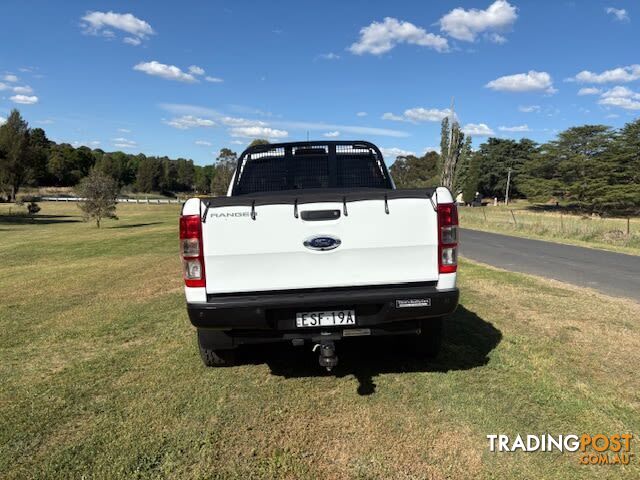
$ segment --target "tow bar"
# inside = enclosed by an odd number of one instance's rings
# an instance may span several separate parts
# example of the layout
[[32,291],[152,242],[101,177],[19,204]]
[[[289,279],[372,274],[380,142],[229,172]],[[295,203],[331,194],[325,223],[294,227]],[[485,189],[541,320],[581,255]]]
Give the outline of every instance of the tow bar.
[[331,340],[322,340],[320,344],[316,344],[313,348],[314,353],[318,348],[320,349],[318,362],[320,366],[325,368],[329,373],[338,363],[338,357],[335,352],[335,343]]

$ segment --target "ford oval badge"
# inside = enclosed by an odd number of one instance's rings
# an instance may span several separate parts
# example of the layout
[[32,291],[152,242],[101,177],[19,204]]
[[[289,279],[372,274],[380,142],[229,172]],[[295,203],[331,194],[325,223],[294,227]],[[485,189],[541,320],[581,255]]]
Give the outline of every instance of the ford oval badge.
[[309,249],[319,251],[326,251],[335,249],[341,245],[341,240],[337,238],[331,236],[325,235],[315,236],[308,239],[303,242],[304,246]]

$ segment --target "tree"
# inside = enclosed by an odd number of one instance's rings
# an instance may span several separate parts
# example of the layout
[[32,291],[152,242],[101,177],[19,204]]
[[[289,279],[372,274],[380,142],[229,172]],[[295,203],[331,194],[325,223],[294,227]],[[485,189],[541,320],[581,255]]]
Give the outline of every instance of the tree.
[[[471,146],[471,137],[467,136],[465,139],[460,151],[460,155],[456,167],[454,174],[453,188],[452,190],[454,194],[456,194],[463,191],[468,177],[472,160],[473,154]],[[476,173],[476,179],[472,181],[475,182],[477,187],[477,171]]]
[[214,168],[211,164],[206,166],[194,166],[194,176],[195,190],[197,193],[204,194],[210,193],[211,189],[211,186],[213,175]]
[[595,201],[601,209],[622,212],[636,215],[640,213],[640,118],[627,124],[618,132],[603,159],[607,183],[607,187],[596,191]]
[[464,203],[471,203],[475,198],[478,188],[479,171],[480,161],[480,156],[476,154],[469,155],[468,168],[465,173],[464,179],[460,183]]
[[441,127],[441,142],[440,163],[441,185],[453,190],[454,182],[454,177],[457,165],[464,139],[464,134],[461,130],[458,122],[454,119],[449,128],[449,118],[445,117],[442,122]]
[[194,188],[195,173],[193,161],[191,160],[187,160],[183,158],[179,158],[176,162],[177,172],[177,186],[179,190],[184,191],[192,191]]
[[30,168],[30,162],[29,131],[28,124],[21,116],[17,109],[13,109],[6,121],[0,128],[0,187],[8,190],[8,197],[9,201],[15,201],[19,189],[28,177]]
[[50,151],[51,141],[47,138],[44,130],[40,128],[35,128],[30,130],[29,140],[30,160],[30,180],[32,180],[38,185],[45,183],[47,179],[47,164]]
[[86,178],[82,179],[76,188],[77,194],[86,200],[79,202],[79,208],[82,210],[85,220],[94,219],[99,229],[103,218],[108,218],[117,219],[116,212],[116,199],[119,191],[117,183],[113,178],[97,170],[92,169]]
[[603,212],[612,206],[605,206],[612,200],[611,196],[615,186],[619,185],[622,179],[616,177],[615,173],[621,166],[620,153],[616,153],[616,137],[609,127],[602,125],[585,125],[570,128],[560,133],[556,139],[542,146],[536,156],[522,168],[522,178],[520,184],[523,192],[532,199],[545,201],[551,198],[567,200],[580,209],[595,212]]
[[417,157],[413,155],[401,156],[397,157],[395,161],[390,168],[390,172],[397,187],[402,188],[418,188],[431,187],[439,183],[438,167],[439,161],[439,156],[435,151],[430,151],[425,153],[422,157]]
[[138,165],[136,180],[137,189],[141,192],[148,193],[159,188],[161,173],[161,165],[157,159],[150,157],[146,157],[141,159]]
[[249,147],[252,147],[258,145],[267,145],[271,143],[267,140],[265,139],[255,138],[249,145]]
[[480,145],[477,154],[479,158],[479,169],[478,190],[481,194],[493,197],[504,198],[506,190],[506,185],[509,167],[512,169],[512,184],[510,188],[510,197],[516,198],[524,196],[520,190],[520,175],[523,170],[523,166],[533,158],[537,149],[535,142],[525,138],[517,142],[511,139],[488,138],[487,142]]
[[230,183],[237,165],[237,154],[228,148],[222,148],[218,156],[214,165],[213,177],[211,183],[211,193],[216,196],[226,195]]

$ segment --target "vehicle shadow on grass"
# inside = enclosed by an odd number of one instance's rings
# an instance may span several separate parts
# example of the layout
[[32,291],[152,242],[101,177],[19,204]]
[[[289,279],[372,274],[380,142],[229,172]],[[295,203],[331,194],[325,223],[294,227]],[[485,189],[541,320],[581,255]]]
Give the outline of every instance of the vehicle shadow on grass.
[[71,215],[35,215],[33,218],[26,215],[0,215],[0,224],[24,225],[29,224],[48,224],[71,223],[81,222],[82,221],[79,217],[75,217]]
[[[489,360],[488,354],[498,345],[502,338],[501,332],[492,325],[473,312],[460,305],[454,314],[445,319],[444,338],[442,349],[437,358],[433,359],[420,358],[411,347],[411,338],[406,336],[370,337],[348,338],[337,343],[336,351],[339,358],[339,364],[330,374],[340,378],[351,374],[359,381],[358,392],[361,396],[375,393],[376,387],[374,380],[377,375],[387,373],[428,372],[446,372],[458,370],[467,370],[486,365]],[[324,376],[329,374],[318,365],[318,355],[312,352],[310,346],[294,347],[289,344],[266,344],[239,351],[239,363],[256,364],[266,363],[270,368],[272,374],[289,378]]]
[[138,228],[142,227],[156,225],[162,224],[164,222],[150,222],[146,223],[138,223],[132,224],[118,225],[109,227],[107,228],[118,229]]

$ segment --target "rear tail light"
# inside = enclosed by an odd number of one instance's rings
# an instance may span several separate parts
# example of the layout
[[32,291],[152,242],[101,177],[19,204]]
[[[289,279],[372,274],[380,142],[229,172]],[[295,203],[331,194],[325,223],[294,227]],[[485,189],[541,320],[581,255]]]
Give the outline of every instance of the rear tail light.
[[204,259],[202,249],[202,229],[201,220],[199,215],[188,215],[180,217],[180,253],[183,265],[183,275],[186,287],[205,287]]
[[438,220],[438,228],[439,273],[452,273],[457,271],[458,227],[458,214],[456,205],[452,203],[439,204],[437,208]]

